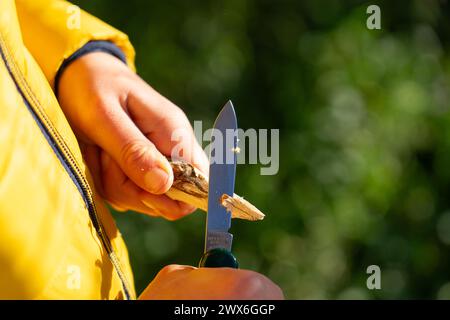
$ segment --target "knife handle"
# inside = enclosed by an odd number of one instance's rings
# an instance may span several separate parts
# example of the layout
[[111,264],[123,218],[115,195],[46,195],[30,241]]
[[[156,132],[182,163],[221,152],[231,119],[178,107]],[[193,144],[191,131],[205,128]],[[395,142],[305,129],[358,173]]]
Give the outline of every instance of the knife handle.
[[221,248],[215,248],[203,254],[203,255],[199,263],[199,267],[217,268],[222,267],[238,268],[239,266],[237,261],[233,254],[229,251],[225,249]]

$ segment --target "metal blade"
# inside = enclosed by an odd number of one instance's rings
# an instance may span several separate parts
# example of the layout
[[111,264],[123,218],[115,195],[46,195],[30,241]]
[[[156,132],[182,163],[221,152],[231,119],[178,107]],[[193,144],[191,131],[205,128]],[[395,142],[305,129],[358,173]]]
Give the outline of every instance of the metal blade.
[[211,140],[211,148],[209,176],[208,208],[205,247],[205,252],[215,248],[223,248],[231,251],[232,239],[232,234],[228,233],[231,223],[231,214],[220,204],[220,200],[223,194],[227,194],[233,196],[234,190],[236,166],[237,126],[237,121],[233,105],[229,100],[222,109],[215,122]]

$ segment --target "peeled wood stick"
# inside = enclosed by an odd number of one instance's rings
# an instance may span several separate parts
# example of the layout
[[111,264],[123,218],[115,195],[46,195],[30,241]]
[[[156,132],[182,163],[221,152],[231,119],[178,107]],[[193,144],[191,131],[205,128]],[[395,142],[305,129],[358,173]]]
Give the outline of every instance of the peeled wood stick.
[[[182,161],[170,161],[174,174],[174,181],[172,186],[166,194],[170,199],[181,201],[195,206],[206,212],[208,205],[208,180],[202,173],[190,164]],[[264,214],[254,206],[243,198],[235,194],[232,197],[226,194],[221,197],[221,203],[231,214],[232,218],[238,218],[252,221],[261,220],[264,218]]]

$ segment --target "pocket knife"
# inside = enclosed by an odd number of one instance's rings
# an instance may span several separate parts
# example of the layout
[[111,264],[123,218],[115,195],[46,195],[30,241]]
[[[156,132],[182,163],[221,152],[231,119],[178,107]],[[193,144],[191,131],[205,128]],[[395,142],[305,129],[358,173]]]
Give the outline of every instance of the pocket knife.
[[[222,109],[215,121],[214,128],[211,140],[211,148],[209,174],[208,199],[208,208],[206,218],[206,231],[204,252],[199,264],[200,267],[225,267],[238,268],[238,262],[231,252],[233,235],[227,231],[231,228],[231,213],[226,210],[221,204],[222,195],[226,194],[232,197],[234,193],[237,151],[237,121],[235,111],[232,102],[228,101]],[[222,136],[217,139],[216,135]]]

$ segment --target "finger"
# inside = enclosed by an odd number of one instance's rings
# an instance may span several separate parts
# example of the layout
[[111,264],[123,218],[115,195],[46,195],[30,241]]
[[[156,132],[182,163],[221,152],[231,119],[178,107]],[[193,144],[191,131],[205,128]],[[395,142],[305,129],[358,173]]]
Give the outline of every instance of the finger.
[[171,199],[165,195],[155,195],[142,191],[139,196],[143,204],[150,208],[155,208],[153,209],[158,210],[163,217],[171,221],[179,219],[193,212],[196,208],[188,204],[177,201]]
[[[196,139],[192,128],[186,116],[183,111],[167,99],[158,93],[143,81],[138,81],[136,88],[129,93],[127,104],[127,109],[136,124],[139,128],[156,146],[164,155],[176,158],[181,158],[194,165],[201,171],[207,174],[209,165],[208,159]],[[146,119],[156,119],[159,121],[149,121]]]
[[193,266],[188,265],[184,265],[170,264],[172,265],[168,265],[162,268],[159,273],[163,274],[167,274],[172,272],[189,271],[196,270],[197,268]]
[[209,175],[209,161],[204,151],[198,143],[197,143],[195,149],[196,147],[196,150],[193,154],[192,156],[194,160],[192,161],[193,165],[208,177]]
[[[97,192],[106,200],[105,193],[103,187],[102,170],[101,159],[101,150],[97,146],[93,145],[80,144],[81,149],[85,163],[86,163],[93,178],[95,187]],[[110,202],[110,205],[117,211],[126,211],[126,208]]]
[[171,199],[164,195],[157,195],[151,194],[143,190],[127,177],[116,162],[103,151],[101,155],[103,183],[106,197],[113,206],[147,214],[153,216],[161,216],[169,220],[173,220],[178,219],[192,212],[192,206],[186,206]]
[[111,106],[107,106],[108,101],[103,101],[104,106],[100,108],[98,123],[97,127],[91,129],[95,142],[111,156],[130,179],[140,187],[150,193],[159,194],[165,193],[170,187],[173,181],[173,172],[167,160],[157,149],[153,143],[146,138],[120,106],[115,106],[116,101],[110,101]]
[[94,181],[94,184],[98,193],[103,196],[103,188],[101,176],[100,152],[100,150],[97,146],[93,145],[88,145],[81,142],[80,147],[84,160],[90,173]]
[[122,203],[116,199],[114,191],[119,188],[123,185],[126,179],[125,175],[115,163],[111,163],[112,159],[105,151],[101,150],[99,153],[100,162],[101,166],[101,174],[102,186],[106,186],[107,186],[107,190],[103,187],[103,198],[108,201],[113,208],[118,211],[126,211],[130,209],[130,207]]
[[104,186],[104,197],[111,205],[115,209],[119,211],[133,210],[153,216],[158,216],[161,214],[154,209],[147,207],[138,199],[138,195],[141,189],[129,179],[117,164],[104,150],[101,154],[102,176],[102,183]]

